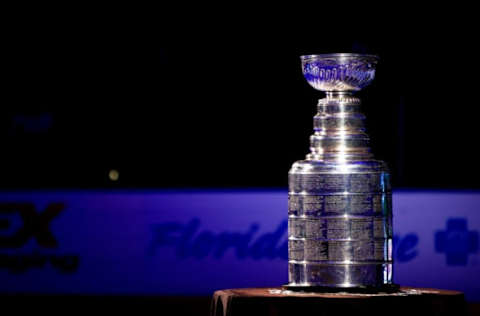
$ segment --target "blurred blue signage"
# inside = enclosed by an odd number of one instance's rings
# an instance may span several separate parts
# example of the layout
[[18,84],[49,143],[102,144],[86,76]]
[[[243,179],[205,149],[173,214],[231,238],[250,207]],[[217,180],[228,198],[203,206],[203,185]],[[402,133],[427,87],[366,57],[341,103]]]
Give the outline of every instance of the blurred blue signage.
[[[264,286],[278,286],[287,282],[287,192],[254,190],[232,191],[225,190],[185,191],[160,190],[156,191],[113,191],[5,192],[0,194],[0,292],[21,293],[136,294],[209,295],[215,290],[224,288]],[[394,196],[394,237],[395,281],[402,285],[463,290],[469,300],[480,301],[480,192],[395,191]]]

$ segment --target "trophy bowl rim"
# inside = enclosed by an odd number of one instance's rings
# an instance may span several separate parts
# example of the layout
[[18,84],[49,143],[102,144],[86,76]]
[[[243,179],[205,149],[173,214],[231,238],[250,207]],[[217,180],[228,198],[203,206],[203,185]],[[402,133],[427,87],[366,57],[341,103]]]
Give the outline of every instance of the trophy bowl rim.
[[335,58],[336,59],[354,59],[356,58],[361,59],[363,58],[372,59],[373,62],[378,62],[379,58],[379,56],[378,55],[370,54],[348,53],[328,53],[326,54],[315,54],[301,55],[300,58],[303,61],[311,61],[318,60]]

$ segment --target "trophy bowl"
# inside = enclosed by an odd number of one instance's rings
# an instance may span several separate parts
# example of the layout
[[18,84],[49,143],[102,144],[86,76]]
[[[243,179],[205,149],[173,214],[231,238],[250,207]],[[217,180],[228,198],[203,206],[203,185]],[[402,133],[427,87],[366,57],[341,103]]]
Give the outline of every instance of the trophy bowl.
[[337,54],[301,55],[302,72],[305,78],[311,86],[317,90],[328,92],[352,92],[360,90],[369,84],[374,79],[375,73],[375,68],[378,61],[378,56],[372,55],[339,53]]

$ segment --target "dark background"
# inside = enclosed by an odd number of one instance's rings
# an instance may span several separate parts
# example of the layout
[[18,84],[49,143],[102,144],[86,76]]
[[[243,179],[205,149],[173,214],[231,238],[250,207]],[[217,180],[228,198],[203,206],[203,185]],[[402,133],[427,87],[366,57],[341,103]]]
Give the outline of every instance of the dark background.
[[[66,7],[41,3],[39,8],[24,4],[12,11],[5,9],[2,21],[1,51],[2,101],[0,107],[0,189],[95,188],[281,187],[286,189],[288,169],[295,160],[303,159],[307,152],[317,100],[324,96],[311,88],[302,77],[299,56],[303,54],[345,52],[378,54],[381,58],[374,83],[360,93],[375,156],[389,163],[395,188],[480,189],[477,152],[479,131],[477,9],[463,7],[459,10],[450,2],[406,9],[403,3],[388,3],[384,6],[350,10],[346,3],[335,9],[298,6],[298,12],[291,7],[281,14],[272,8],[205,8],[198,10],[185,3],[174,14],[164,9],[122,7],[117,3],[102,7]],[[42,308],[59,315],[75,306],[81,310],[137,311],[146,308],[160,311],[174,309],[178,315],[208,314],[209,297],[73,297],[28,295],[12,297],[3,293],[0,300],[4,307],[29,310]],[[108,173],[113,169],[119,171],[119,180],[111,181]]]
[[[311,28],[295,21],[278,19],[275,25],[246,19],[196,20],[173,20],[160,26],[150,19],[103,16],[90,17],[66,15],[59,19],[21,20],[8,24],[4,41],[3,105],[0,110],[1,173],[0,184],[2,188],[60,188],[225,187],[286,187],[289,167],[296,160],[303,159],[307,152],[317,100],[324,96],[310,87],[302,77],[299,56],[303,54],[339,52],[374,53],[381,57],[374,83],[358,94],[363,100],[362,110],[367,116],[367,127],[376,158],[387,161],[391,168],[394,187],[429,188],[480,188],[477,152],[478,142],[478,66],[472,21],[452,25],[440,20],[434,25],[402,19],[400,27],[391,29],[380,22],[343,26]],[[112,168],[120,172],[117,182],[108,178]]]

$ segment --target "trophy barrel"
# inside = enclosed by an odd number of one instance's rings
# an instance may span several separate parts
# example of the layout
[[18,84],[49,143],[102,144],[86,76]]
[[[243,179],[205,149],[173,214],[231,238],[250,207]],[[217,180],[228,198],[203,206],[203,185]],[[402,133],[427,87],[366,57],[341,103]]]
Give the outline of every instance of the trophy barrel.
[[308,287],[349,288],[382,288],[392,283],[392,228],[391,195],[388,172],[384,164],[378,161],[348,163],[349,172],[338,173],[337,166],[331,163],[304,160],[294,163],[289,175],[289,286]]

